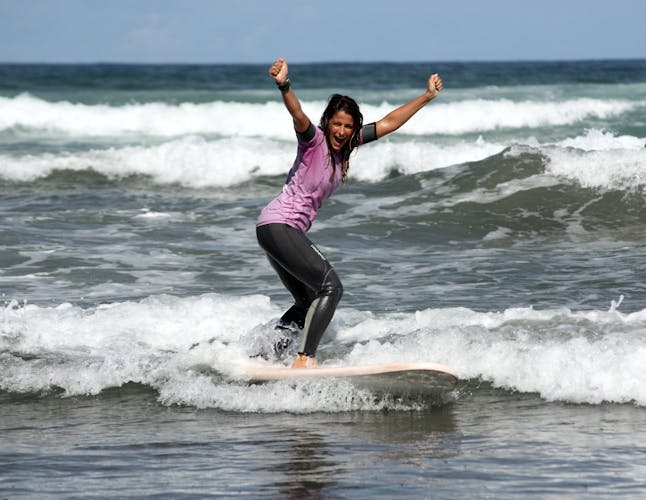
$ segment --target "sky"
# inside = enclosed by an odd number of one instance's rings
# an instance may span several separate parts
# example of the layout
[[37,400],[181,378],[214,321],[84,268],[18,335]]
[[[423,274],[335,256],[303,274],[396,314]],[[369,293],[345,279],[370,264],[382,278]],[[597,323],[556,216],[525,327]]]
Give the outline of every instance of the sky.
[[428,0],[10,0],[0,0],[0,62],[75,63],[115,62],[134,63],[265,63],[281,56],[292,62],[347,62],[565,60],[588,59],[646,58],[646,0],[445,0],[439,3]]

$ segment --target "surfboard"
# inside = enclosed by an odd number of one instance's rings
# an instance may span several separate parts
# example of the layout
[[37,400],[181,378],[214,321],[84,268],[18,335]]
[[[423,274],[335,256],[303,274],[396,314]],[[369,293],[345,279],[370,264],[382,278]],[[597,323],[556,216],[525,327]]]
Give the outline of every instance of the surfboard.
[[283,366],[274,366],[252,363],[247,364],[243,368],[244,377],[251,383],[264,383],[272,381],[295,381],[337,379],[344,379],[356,386],[375,392],[392,394],[397,396],[412,395],[435,395],[454,390],[458,381],[458,374],[443,364],[414,362],[412,363],[361,365],[357,366],[328,366],[306,369],[295,369]]

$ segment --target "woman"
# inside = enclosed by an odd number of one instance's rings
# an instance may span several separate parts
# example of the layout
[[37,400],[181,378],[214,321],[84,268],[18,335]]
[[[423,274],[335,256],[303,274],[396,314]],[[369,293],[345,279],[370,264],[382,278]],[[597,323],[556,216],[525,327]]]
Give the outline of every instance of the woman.
[[303,339],[292,368],[309,368],[317,366],[315,353],[321,338],[332,318],[343,291],[342,285],[332,266],[306,235],[322,204],[347,178],[350,153],[360,145],[376,140],[398,129],[442,90],[444,84],[436,73],[429,77],[425,93],[389,113],[379,121],[364,126],[362,115],[356,102],[349,97],[336,94],[332,96],[321,118],[319,126],[315,127],[302,110],[299,101],[291,88],[286,60],[280,58],[270,67],[269,74],[278,86],[285,106],[292,117],[298,141],[297,155],[281,193],[262,210],[257,222],[257,237],[271,264],[294,299],[294,304],[280,319],[277,328],[287,328],[292,324],[303,330]]

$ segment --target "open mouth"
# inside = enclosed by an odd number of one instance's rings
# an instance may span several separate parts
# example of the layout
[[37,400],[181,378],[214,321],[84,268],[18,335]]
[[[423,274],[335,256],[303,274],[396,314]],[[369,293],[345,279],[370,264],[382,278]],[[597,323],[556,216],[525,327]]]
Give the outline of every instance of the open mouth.
[[334,149],[339,149],[343,146],[346,141],[346,138],[341,138],[334,136],[332,138],[332,145]]

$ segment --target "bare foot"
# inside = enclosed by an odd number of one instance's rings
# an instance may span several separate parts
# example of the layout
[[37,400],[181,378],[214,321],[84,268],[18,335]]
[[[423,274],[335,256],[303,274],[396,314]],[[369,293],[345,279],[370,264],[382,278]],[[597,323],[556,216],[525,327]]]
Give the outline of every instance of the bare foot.
[[314,357],[301,354],[298,354],[291,368],[315,368],[318,366],[318,362]]

